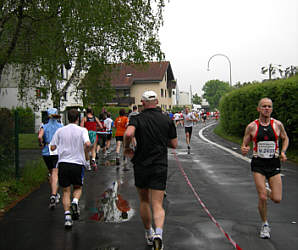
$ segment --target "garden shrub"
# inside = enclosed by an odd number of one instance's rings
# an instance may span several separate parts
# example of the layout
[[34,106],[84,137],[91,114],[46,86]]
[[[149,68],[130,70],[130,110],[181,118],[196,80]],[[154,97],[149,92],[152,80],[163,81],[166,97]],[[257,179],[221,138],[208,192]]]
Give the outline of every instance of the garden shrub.
[[290,139],[290,147],[293,148],[298,145],[298,114],[297,110],[298,104],[298,76],[296,76],[286,79],[273,80],[262,83],[255,83],[242,87],[231,92],[222,97],[220,103],[221,125],[226,132],[231,135],[240,137],[243,136],[245,129],[248,123],[258,118],[259,115],[256,109],[260,99],[266,97],[272,99],[273,103],[273,111],[272,116],[283,123]]

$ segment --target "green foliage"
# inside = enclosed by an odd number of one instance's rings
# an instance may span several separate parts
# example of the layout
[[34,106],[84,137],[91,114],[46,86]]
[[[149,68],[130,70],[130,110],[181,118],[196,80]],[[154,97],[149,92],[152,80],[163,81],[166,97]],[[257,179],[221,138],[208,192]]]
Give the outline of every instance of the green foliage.
[[256,109],[260,99],[266,97],[272,99],[273,103],[273,110],[272,117],[281,121],[284,125],[290,140],[290,147],[294,147],[298,145],[298,114],[297,110],[298,102],[298,75],[287,79],[282,79],[269,81],[262,83],[254,83],[235,90],[229,93],[222,98],[220,102],[221,123],[224,129],[228,134],[236,136],[243,136],[246,127],[248,123],[258,118],[259,115]]
[[41,184],[46,181],[48,171],[42,159],[41,160],[28,163],[26,165],[22,170],[20,179],[14,179],[14,173],[13,168],[7,168],[5,172],[0,168],[0,177],[1,175],[0,184],[0,210],[4,208],[12,202],[36,188]]
[[200,96],[199,97],[197,93],[193,95],[192,100],[193,104],[198,104],[199,106],[202,102],[202,98]]
[[81,86],[81,90],[82,88],[84,95],[83,93],[82,98],[84,106],[87,106],[88,104],[92,104],[92,106],[97,106],[102,107],[105,103],[109,102],[113,98],[115,91],[113,87],[111,87],[110,80],[110,79],[106,74],[106,72],[109,72],[108,67],[108,66],[101,65],[97,63],[93,63],[95,64],[91,67],[86,76],[82,81]]
[[[122,1],[98,0],[70,1],[61,0],[21,1],[3,0],[0,6],[2,10],[0,40],[0,80],[4,66],[10,64],[22,66],[13,68],[19,71],[21,78],[19,85],[19,98],[26,99],[28,90],[36,88],[50,89],[53,103],[55,107],[59,108],[61,98],[70,86],[79,87],[79,81],[82,72],[88,72],[94,61],[102,64],[124,62],[143,63],[141,62],[164,59],[164,55],[161,49],[158,34],[159,29],[163,22],[162,12],[165,6],[164,0],[142,0],[136,1],[132,0]],[[72,73],[67,80],[60,72],[70,68]],[[39,107],[33,96],[32,103]]]
[[13,114],[14,114],[16,110],[18,112],[19,130],[18,132],[21,133],[34,133],[35,127],[35,118],[34,113],[32,109],[28,107],[25,108],[21,107],[17,107],[14,109],[12,109]]
[[38,135],[34,133],[30,134],[19,134],[19,148],[22,149],[39,149],[38,141],[37,139]]
[[211,110],[218,109],[220,100],[222,96],[223,96],[230,91],[231,91],[231,86],[230,88],[229,83],[220,81],[218,80],[211,80],[207,82],[206,82],[202,89],[204,92],[203,97],[208,101]]
[[2,168],[12,162],[14,158],[14,147],[15,149],[14,140],[14,119],[13,115],[9,109],[4,108],[0,108],[0,168]]

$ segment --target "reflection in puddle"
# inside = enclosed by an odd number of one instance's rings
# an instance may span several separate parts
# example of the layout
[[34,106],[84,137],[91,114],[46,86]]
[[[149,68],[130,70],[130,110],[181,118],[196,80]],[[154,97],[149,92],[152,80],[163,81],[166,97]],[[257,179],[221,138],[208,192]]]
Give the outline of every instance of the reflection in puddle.
[[119,223],[127,221],[133,216],[134,212],[134,210],[130,207],[128,202],[122,198],[122,197],[118,192],[120,181],[115,181],[110,188],[109,188],[102,194],[100,199],[98,202],[97,207],[97,211],[90,219],[97,221],[100,221],[114,223]]

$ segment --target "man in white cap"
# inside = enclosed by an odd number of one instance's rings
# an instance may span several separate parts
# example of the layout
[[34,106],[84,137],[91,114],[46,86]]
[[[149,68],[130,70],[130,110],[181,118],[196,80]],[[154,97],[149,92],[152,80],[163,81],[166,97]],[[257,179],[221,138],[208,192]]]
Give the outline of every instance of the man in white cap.
[[[124,136],[124,154],[131,158],[134,169],[135,185],[139,194],[140,204],[140,213],[145,229],[145,236],[148,245],[154,245],[154,249],[163,249],[162,235],[165,217],[165,212],[163,206],[163,199],[166,186],[168,162],[167,155],[167,147],[177,148],[177,136],[175,124],[165,115],[157,107],[158,102],[157,95],[154,91],[147,91],[143,93],[141,101],[145,109],[139,114],[131,117],[130,121]],[[136,140],[136,148],[131,147],[134,141],[134,136]],[[152,213],[155,226],[155,232],[152,226]]]
[[51,151],[49,145],[55,133],[58,129],[62,127],[62,124],[57,121],[61,116],[58,114],[58,110],[55,108],[51,108],[47,110],[49,120],[48,123],[42,125],[39,131],[38,138],[39,144],[42,149],[42,155],[49,172],[49,180],[51,191],[49,206],[50,209],[54,209],[57,203],[59,202],[60,196],[58,192],[58,167],[57,169],[58,156],[57,151]]

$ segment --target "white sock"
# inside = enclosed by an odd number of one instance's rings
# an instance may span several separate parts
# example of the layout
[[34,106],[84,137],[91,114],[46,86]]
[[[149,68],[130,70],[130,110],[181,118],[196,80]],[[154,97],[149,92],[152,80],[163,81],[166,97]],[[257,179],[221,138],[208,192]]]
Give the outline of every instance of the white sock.
[[71,219],[71,212],[69,211],[65,211],[65,219]]
[[154,235],[154,229],[152,227],[149,229],[145,229],[146,235]]
[[155,233],[161,236],[162,238],[163,229],[161,228],[156,228]]
[[72,204],[73,203],[78,204],[78,200],[79,201],[77,198],[73,198]]
[[261,224],[263,225],[261,226],[267,225],[268,227],[269,224],[267,220]]

